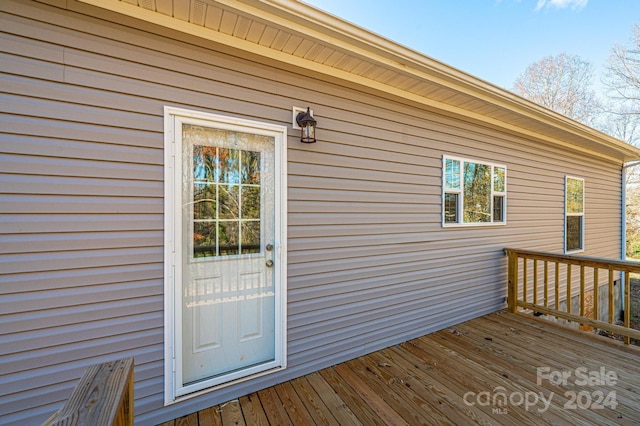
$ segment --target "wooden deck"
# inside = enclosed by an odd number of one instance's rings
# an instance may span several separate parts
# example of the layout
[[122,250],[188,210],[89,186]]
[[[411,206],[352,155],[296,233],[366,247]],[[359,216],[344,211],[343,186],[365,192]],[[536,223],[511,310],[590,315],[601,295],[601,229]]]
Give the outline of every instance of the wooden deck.
[[323,370],[163,424],[168,426],[189,425],[395,425],[469,425],[474,424],[503,425],[640,425],[640,348],[623,345],[616,341],[556,325],[543,320],[505,312],[498,312]]

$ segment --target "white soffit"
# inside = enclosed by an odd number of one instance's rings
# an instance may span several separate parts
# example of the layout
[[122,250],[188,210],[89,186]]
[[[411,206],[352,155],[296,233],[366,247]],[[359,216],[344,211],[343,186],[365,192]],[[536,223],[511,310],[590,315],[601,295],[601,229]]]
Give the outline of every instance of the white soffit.
[[628,161],[640,159],[640,150],[634,147],[521,98],[509,92],[303,3],[293,0],[77,0],[96,6],[252,53],[377,90],[420,104],[446,115],[454,116],[535,139],[589,153],[617,161]]

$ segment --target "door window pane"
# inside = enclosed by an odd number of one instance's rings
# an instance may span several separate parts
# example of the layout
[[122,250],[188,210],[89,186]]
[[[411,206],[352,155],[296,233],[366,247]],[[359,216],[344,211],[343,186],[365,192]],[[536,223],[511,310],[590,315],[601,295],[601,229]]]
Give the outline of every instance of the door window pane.
[[239,150],[235,149],[219,148],[219,157],[218,161],[219,167],[219,180],[221,183],[238,184],[240,183],[239,156]]
[[241,250],[242,254],[255,253],[260,253],[260,223],[257,221],[242,221],[241,238]]
[[260,185],[260,152],[242,151],[241,172],[241,181],[243,184],[247,184]]
[[187,170],[191,170],[191,176],[185,176],[184,183],[190,186],[192,201],[184,205],[185,212],[193,219],[193,258],[246,254],[260,252],[261,220],[261,191],[262,155],[260,151],[226,148],[222,145],[249,137],[266,141],[265,137],[188,125],[183,125],[183,138],[192,142],[191,165]]
[[194,222],[194,257],[198,258],[201,257],[207,257],[216,256],[216,222]]
[[242,186],[242,219],[260,219],[260,188],[256,186]]
[[217,187],[218,186],[198,183],[194,183],[194,220],[205,219],[216,219],[217,198],[216,191]]
[[219,185],[219,219],[239,219],[239,206],[240,202],[239,197],[239,185]]
[[219,255],[222,256],[239,254],[239,227],[237,221],[230,221],[228,222],[220,222],[218,228],[218,243]]

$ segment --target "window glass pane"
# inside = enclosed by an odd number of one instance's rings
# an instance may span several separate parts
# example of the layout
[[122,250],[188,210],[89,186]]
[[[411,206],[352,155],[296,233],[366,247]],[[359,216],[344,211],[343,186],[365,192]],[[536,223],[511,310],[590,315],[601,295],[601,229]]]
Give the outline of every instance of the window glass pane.
[[496,222],[504,222],[504,196],[494,196],[493,199],[493,221]]
[[566,216],[566,251],[578,250],[582,249],[582,238],[583,216]]
[[242,219],[260,219],[260,187],[254,186],[242,186]]
[[239,219],[239,185],[219,185],[219,219]]
[[491,218],[491,166],[482,164],[464,162],[464,212],[463,210],[464,223],[479,223],[490,222]]
[[237,221],[230,221],[228,222],[220,222],[218,228],[219,254],[220,256],[239,254],[239,227]]
[[194,181],[205,182],[215,182],[216,158],[216,147],[196,145],[193,150],[193,177]]
[[445,162],[445,188],[450,189],[460,189],[460,162],[456,160],[446,159]]
[[216,256],[216,227],[215,222],[194,222],[194,232],[193,236],[194,250],[193,256],[196,258]]
[[242,250],[242,254],[256,253],[260,253],[260,223],[257,221],[242,221],[241,237],[242,245],[241,243]]
[[494,167],[494,191],[497,192],[505,192],[505,169],[502,167]]
[[260,172],[261,168],[260,161],[260,153],[251,151],[241,151],[242,158],[241,165],[241,182],[244,184],[260,184]]
[[236,149],[219,148],[219,168],[220,172],[219,181],[222,183],[227,183],[236,184],[240,183],[239,154],[240,151]]
[[446,193],[444,201],[444,215],[445,223],[458,223],[458,194]]
[[200,219],[216,219],[216,184],[210,185],[198,183],[194,183],[194,193],[193,218],[197,220]]
[[579,179],[567,178],[567,184],[566,213],[583,213],[583,186],[584,182]]

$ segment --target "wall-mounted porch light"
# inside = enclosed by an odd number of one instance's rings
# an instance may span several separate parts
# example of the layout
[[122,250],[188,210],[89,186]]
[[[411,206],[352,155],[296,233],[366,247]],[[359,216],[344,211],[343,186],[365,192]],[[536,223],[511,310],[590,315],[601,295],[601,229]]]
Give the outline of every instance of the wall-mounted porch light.
[[308,106],[306,112],[299,112],[295,118],[296,124],[300,127],[301,131],[301,142],[306,143],[312,143],[316,142],[315,134],[316,122],[312,115],[309,107]]

